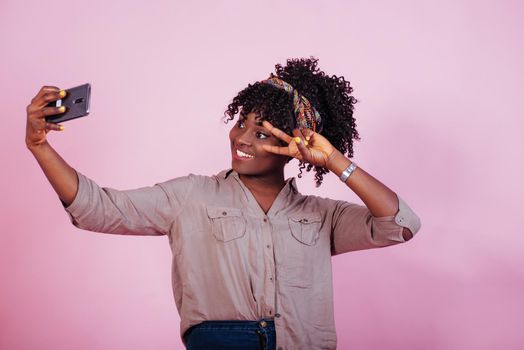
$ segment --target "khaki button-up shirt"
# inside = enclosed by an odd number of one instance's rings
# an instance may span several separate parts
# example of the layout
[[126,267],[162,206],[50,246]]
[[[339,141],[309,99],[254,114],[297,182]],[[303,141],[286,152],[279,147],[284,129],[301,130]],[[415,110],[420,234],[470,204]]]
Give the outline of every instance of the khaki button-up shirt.
[[399,197],[399,212],[395,216],[373,217],[366,206],[299,193],[294,178],[288,179],[266,215],[236,172],[230,169],[213,176],[190,175],[173,179],[147,187],[123,191],[105,187],[101,188],[96,183],[77,171],[79,182],[78,192],[73,202],[65,208],[75,226],[89,231],[128,235],[167,235],[172,252],[172,284],[175,301],[181,320],[180,331],[182,335],[191,326],[206,320],[247,320],[274,319],[277,337],[277,349],[336,349],[336,339],[333,304],[331,256],[355,250],[387,246],[404,241],[402,234],[403,227],[409,227],[414,235],[420,226],[420,220]]

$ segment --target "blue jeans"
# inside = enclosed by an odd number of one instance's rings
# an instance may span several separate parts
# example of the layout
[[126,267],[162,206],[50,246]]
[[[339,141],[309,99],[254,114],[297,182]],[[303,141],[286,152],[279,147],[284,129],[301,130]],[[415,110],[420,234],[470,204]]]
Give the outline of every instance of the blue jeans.
[[276,337],[275,328],[273,320],[265,319],[257,321],[205,321],[188,329],[184,334],[183,339],[187,350],[274,350],[276,346]]

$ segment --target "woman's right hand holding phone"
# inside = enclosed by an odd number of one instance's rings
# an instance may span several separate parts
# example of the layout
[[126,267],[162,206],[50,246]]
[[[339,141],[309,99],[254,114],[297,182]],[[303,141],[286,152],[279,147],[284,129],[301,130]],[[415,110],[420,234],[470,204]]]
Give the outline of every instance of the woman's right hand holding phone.
[[64,113],[66,107],[48,107],[47,104],[65,97],[67,93],[65,91],[53,86],[43,86],[27,107],[26,140],[26,144],[28,148],[35,157],[46,176],[59,197],[66,206],[72,203],[78,190],[78,179],[76,171],[47,143],[46,136],[50,130],[60,131],[64,129],[60,124],[46,122],[46,116]]
[[48,116],[64,113],[66,109],[65,107],[48,107],[47,104],[54,101],[64,98],[66,95],[66,91],[53,86],[43,86],[27,107],[26,140],[26,146],[30,149],[41,145],[46,142],[46,135],[50,130],[59,131],[64,131],[64,126],[54,123],[46,122],[45,118]]

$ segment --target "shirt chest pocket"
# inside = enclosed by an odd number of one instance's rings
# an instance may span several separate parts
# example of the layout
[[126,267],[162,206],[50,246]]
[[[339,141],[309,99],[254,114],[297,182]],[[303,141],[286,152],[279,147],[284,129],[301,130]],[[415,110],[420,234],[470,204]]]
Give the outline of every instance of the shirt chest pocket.
[[302,214],[304,215],[289,217],[288,221],[291,234],[297,241],[305,245],[310,246],[316,245],[320,235],[321,222],[321,218],[319,214]]
[[207,206],[207,214],[211,223],[211,230],[214,236],[218,241],[227,242],[237,239],[244,236],[246,231],[246,222],[241,210],[237,208],[220,207],[212,206]]
[[316,213],[304,213],[288,217],[288,222],[289,230],[284,237],[285,251],[280,268],[280,282],[287,286],[303,288],[309,288],[314,282],[317,276],[314,264],[317,259],[322,252],[323,248],[319,243],[321,227],[322,223],[320,214]]

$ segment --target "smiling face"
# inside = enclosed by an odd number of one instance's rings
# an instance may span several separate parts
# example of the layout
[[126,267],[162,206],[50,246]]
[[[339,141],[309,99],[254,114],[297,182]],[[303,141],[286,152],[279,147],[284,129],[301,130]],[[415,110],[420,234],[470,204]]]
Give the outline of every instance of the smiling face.
[[273,145],[282,146],[279,140],[263,127],[261,118],[255,113],[251,112],[246,116],[240,115],[237,122],[230,131],[229,136],[231,142],[232,160],[232,168],[241,175],[256,175],[260,176],[267,175],[283,174],[283,169],[288,160],[288,157],[271,153],[264,150],[261,145]]

